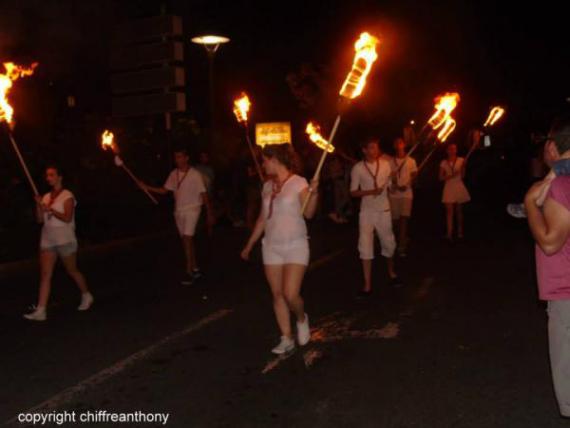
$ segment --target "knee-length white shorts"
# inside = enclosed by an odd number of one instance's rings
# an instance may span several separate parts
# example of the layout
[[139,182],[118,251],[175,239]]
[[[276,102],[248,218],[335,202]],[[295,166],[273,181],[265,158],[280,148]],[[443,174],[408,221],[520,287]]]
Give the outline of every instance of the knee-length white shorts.
[[381,252],[382,256],[389,258],[393,256],[396,248],[396,243],[393,231],[391,212],[387,211],[361,212],[359,218],[359,238],[358,247],[361,259],[366,260],[370,260],[374,258],[374,233],[376,232],[381,244]]

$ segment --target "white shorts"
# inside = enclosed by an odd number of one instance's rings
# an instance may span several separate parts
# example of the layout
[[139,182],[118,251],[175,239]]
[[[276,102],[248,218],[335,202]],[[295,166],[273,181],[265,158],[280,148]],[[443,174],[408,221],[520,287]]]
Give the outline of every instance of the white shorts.
[[283,244],[275,245],[268,243],[264,240],[262,242],[262,253],[264,265],[276,265],[295,264],[308,266],[310,257],[309,245],[307,239],[303,239],[289,244]]
[[201,205],[196,207],[190,207],[180,211],[175,211],[174,215],[177,227],[180,235],[193,237],[195,234],[196,226],[198,222],[201,212]]
[[384,211],[382,212],[361,212],[359,219],[359,238],[358,247],[361,260],[368,260],[374,259],[374,233],[376,230],[381,246],[381,255],[390,259],[394,254],[396,249],[396,243],[392,225],[391,211]]
[[412,206],[413,200],[412,198],[395,198],[391,197],[390,200],[391,207],[392,219],[397,220],[403,217],[407,217],[407,218],[411,217]]

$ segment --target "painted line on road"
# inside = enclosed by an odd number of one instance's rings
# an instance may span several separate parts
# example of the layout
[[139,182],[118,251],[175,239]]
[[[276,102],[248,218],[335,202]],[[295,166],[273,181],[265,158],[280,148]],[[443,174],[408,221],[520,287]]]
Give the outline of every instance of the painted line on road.
[[[127,357],[91,376],[77,384],[64,390],[34,407],[20,413],[33,413],[52,410],[57,408],[72,399],[77,395],[89,389],[102,383],[143,359],[170,342],[177,340],[229,315],[234,311],[231,309],[222,309],[211,314],[190,325],[181,331],[174,333],[147,347]],[[3,424],[9,426],[19,423],[16,416]]]

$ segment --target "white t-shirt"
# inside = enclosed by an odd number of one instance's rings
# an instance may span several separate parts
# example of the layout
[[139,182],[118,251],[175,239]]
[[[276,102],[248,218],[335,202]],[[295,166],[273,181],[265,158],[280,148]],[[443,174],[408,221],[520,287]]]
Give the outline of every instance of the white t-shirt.
[[[350,188],[351,192],[359,190],[365,191],[372,190],[376,188],[385,187],[385,190],[379,195],[371,195],[362,197],[360,212],[371,211],[385,211],[391,209],[387,195],[388,191],[387,186],[389,182],[391,172],[390,163],[380,157],[376,162],[370,163],[362,161],[354,165],[351,172],[351,183]],[[376,186],[373,184],[376,180]]]
[[411,178],[412,174],[417,172],[417,165],[415,160],[410,157],[400,158],[394,157],[390,162],[392,173],[396,172],[396,178],[398,186],[405,186],[408,188],[404,191],[399,191],[394,188],[389,197],[396,198],[406,198],[410,199],[413,198],[413,192],[411,184]]
[[206,192],[206,187],[201,173],[197,170],[191,167],[186,173],[177,169],[173,170],[168,177],[164,185],[164,188],[174,193],[176,211],[183,211],[190,208],[195,208],[201,206],[203,203],[202,194]]
[[[75,213],[73,214],[72,219],[69,223],[64,222],[52,215],[45,213],[43,215],[43,225],[41,235],[40,248],[47,248],[64,245],[77,242],[75,231]],[[42,198],[42,202],[56,211],[62,213],[64,212],[64,205],[67,200],[72,199],[75,208],[76,202],[73,194],[67,190],[62,190],[52,202],[51,192],[46,194]]]
[[301,211],[300,193],[309,186],[306,179],[297,175],[292,175],[283,185],[282,189],[274,198],[271,217],[269,217],[272,192],[273,192],[273,182],[270,180],[265,183],[262,190],[262,214],[266,220],[265,226],[264,243],[271,245],[285,245],[290,244],[307,239],[307,230],[305,221]]
[[[455,162],[451,162],[446,159],[442,160],[440,164],[440,168],[444,170],[448,176],[452,175],[458,172],[462,169],[464,162],[464,158],[460,157],[457,157]],[[450,179],[445,182],[446,184],[450,182],[452,183],[464,181],[460,173],[458,175]]]

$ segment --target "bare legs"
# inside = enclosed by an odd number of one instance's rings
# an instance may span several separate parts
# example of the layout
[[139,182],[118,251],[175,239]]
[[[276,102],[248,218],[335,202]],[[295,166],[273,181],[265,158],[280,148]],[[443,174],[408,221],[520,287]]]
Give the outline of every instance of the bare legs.
[[447,234],[446,236],[448,240],[453,240],[454,222],[454,213],[457,218],[457,223],[458,237],[461,239],[464,235],[464,219],[462,207],[462,204],[457,204],[445,203],[446,211],[446,216]]
[[303,278],[307,266],[295,264],[287,264],[285,265],[265,265],[265,273],[271,289],[273,298],[273,305],[276,319],[282,335],[291,339],[292,337],[290,318],[290,311],[294,312],[298,322],[304,321],[304,303],[300,293]]
[[[54,269],[57,259],[57,253],[52,251],[40,250],[40,286],[38,302],[38,308],[45,308],[48,302],[51,290],[51,281]],[[76,261],[77,257],[76,252],[68,256],[62,257],[62,262],[68,274],[76,284],[83,294],[89,291],[83,274],[78,270]]]

